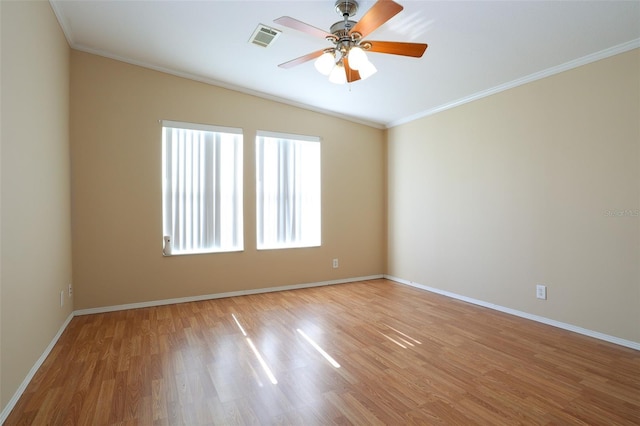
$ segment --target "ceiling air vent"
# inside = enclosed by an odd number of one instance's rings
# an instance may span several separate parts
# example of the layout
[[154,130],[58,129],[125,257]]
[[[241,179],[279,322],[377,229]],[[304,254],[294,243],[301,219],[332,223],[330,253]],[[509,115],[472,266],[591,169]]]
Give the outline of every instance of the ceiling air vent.
[[262,47],[267,47],[280,35],[281,31],[264,25],[260,23],[249,40],[252,43]]

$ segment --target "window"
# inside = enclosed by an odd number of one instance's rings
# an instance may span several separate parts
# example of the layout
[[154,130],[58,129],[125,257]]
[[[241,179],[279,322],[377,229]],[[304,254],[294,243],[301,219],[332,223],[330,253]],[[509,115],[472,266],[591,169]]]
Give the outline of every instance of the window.
[[257,249],[269,249],[319,246],[321,241],[320,140],[316,137],[278,134],[267,132],[259,132],[256,139]]
[[233,251],[243,250],[242,157],[242,130],[168,121],[163,121],[162,156],[163,190],[163,234],[165,238],[165,255]]

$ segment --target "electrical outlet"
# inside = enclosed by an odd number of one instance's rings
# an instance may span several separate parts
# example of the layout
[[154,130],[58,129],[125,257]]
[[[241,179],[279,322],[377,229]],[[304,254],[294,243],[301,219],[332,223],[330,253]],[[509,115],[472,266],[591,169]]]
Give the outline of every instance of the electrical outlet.
[[334,269],[339,267],[339,262],[337,258],[335,258],[334,260],[333,258],[332,265]]
[[72,284],[68,284],[68,297],[72,297],[73,293]]
[[539,299],[546,300],[547,298],[547,287],[544,285],[536,285],[536,297]]
[[64,291],[60,291],[60,307],[63,307],[64,305]]

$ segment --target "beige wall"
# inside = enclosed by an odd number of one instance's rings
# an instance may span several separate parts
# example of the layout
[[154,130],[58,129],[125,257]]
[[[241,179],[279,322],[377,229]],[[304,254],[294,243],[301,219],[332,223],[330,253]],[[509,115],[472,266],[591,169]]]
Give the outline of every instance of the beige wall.
[[[73,309],[70,297],[61,309],[58,296],[74,278],[76,309],[349,278],[385,273],[452,292],[635,341],[640,341],[640,219],[632,215],[640,208],[640,53],[636,50],[385,131],[75,51],[70,51],[47,2],[0,2],[1,36],[1,87],[0,236],[0,405],[4,408]],[[244,128],[245,141],[245,252],[164,258],[161,254],[160,119],[183,120]],[[254,135],[257,129],[321,136],[323,152],[323,247],[259,252],[255,249]],[[549,301],[539,301],[533,297],[536,282],[549,285]],[[340,258],[340,269],[330,268],[333,257]],[[71,253],[71,210],[73,214],[73,257]],[[631,210],[619,218],[606,213]]]
[[65,295],[64,307],[60,307],[60,294],[71,281],[71,248],[68,120],[69,116],[69,49],[48,2],[11,2],[1,1],[1,20],[2,91],[1,98],[2,123],[1,180],[1,319],[1,405],[3,409],[72,311],[71,299]]
[[[640,53],[637,49],[388,130],[389,189],[388,210],[388,274],[418,283],[640,343],[640,178]],[[548,301],[535,299],[535,285],[539,282],[548,285]],[[607,215],[607,211],[625,211],[621,217]]]
[[[350,278],[384,273],[384,228],[385,218],[384,131],[320,114],[81,52],[71,51],[71,132],[73,219],[73,255],[76,310],[130,303]],[[165,119],[237,127],[244,129],[244,206],[245,252],[166,257],[162,256],[161,176],[161,119]],[[255,237],[254,140],[257,129],[320,136],[322,140],[322,247],[290,250],[256,251]],[[340,258],[340,268],[332,269],[331,258]]]

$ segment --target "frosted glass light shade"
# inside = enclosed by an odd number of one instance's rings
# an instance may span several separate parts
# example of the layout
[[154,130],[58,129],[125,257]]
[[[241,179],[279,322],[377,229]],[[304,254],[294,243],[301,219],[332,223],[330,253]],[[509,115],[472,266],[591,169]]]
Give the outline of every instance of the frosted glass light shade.
[[349,56],[348,54],[349,61],[349,65],[352,69],[356,70],[360,70],[361,67],[365,66],[365,64],[369,62],[367,57],[364,51],[359,47],[354,47],[349,50]]
[[363,80],[369,77],[377,72],[376,68],[372,63],[367,60],[364,64],[362,64],[359,70],[358,69],[361,79]]
[[345,84],[346,82],[346,73],[344,67],[342,63],[339,63],[334,67],[329,75],[329,81],[335,84]]
[[335,65],[335,58],[333,54],[329,52],[325,52],[313,63],[317,71],[324,75],[330,75],[331,72]]

